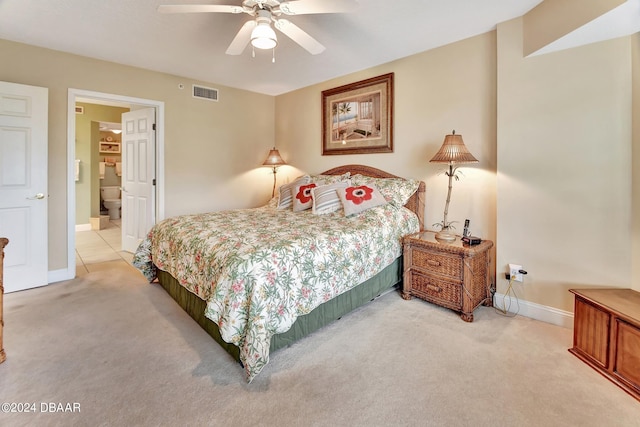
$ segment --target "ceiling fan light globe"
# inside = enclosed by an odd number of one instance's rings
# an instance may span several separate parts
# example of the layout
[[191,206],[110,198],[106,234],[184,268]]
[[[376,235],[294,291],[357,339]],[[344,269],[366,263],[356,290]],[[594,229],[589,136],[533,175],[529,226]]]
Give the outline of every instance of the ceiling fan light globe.
[[276,47],[277,43],[276,41],[272,39],[262,38],[252,39],[251,43],[255,48],[267,50],[268,49],[272,49]]
[[268,23],[267,24],[259,23],[253,30],[251,34],[251,43],[255,48],[262,49],[272,49],[276,47],[277,43],[277,38],[275,33]]

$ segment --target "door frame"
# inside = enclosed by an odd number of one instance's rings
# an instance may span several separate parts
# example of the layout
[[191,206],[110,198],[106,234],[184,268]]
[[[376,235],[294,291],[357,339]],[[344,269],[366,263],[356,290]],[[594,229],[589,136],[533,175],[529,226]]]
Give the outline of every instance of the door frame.
[[68,262],[65,277],[53,277],[50,271],[49,282],[73,279],[76,274],[75,240],[76,204],[75,181],[75,168],[76,118],[75,105],[78,98],[91,99],[97,101],[102,101],[106,104],[115,103],[135,104],[137,106],[154,108],[156,112],[156,123],[155,176],[156,180],[155,193],[155,215],[156,223],[164,218],[165,212],[164,193],[165,189],[164,184],[164,102],[160,101],[77,89],[69,87],[68,92],[67,131],[67,241]]

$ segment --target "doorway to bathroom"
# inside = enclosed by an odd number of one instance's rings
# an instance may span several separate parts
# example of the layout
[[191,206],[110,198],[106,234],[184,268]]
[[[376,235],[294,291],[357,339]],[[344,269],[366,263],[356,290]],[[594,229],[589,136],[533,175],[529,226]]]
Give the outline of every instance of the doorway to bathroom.
[[[123,250],[123,234],[128,237],[125,224],[134,224],[137,230],[143,223],[147,227],[164,216],[163,189],[163,116],[164,104],[160,102],[70,89],[69,94],[70,111],[76,111],[69,120],[69,160],[74,172],[69,184],[69,270],[73,269],[76,275],[82,275],[95,269],[105,268],[105,262],[131,262],[133,255],[129,246],[129,251]],[[145,175],[153,178],[153,186],[150,190],[149,204],[145,214],[148,218],[141,222],[137,209],[122,209],[123,175],[126,175],[127,157],[124,153],[122,126],[123,113],[136,112],[149,111],[155,123],[152,136],[142,158],[134,158],[130,163],[128,185],[137,180],[138,173],[132,174],[135,164],[146,163]],[[145,235],[147,230],[141,230]]]
[[123,251],[121,245],[121,190],[122,186],[121,119],[122,114],[131,111],[128,106],[98,104],[90,100],[78,99],[75,105],[76,111],[75,122],[76,140],[75,169],[76,211],[75,234],[76,239],[75,250],[77,276],[89,272],[96,263],[107,262],[131,262],[131,255]]
[[84,231],[92,228],[99,229],[108,221],[109,210],[104,203],[104,191],[108,191],[109,206],[112,219],[120,219],[120,210],[115,200],[121,197],[115,190],[121,187],[122,164],[121,145],[121,128],[120,119],[122,114],[131,110],[128,106],[105,105],[93,103],[81,99],[76,102],[75,129],[75,187],[76,199],[75,206],[76,220],[75,227],[77,231]]

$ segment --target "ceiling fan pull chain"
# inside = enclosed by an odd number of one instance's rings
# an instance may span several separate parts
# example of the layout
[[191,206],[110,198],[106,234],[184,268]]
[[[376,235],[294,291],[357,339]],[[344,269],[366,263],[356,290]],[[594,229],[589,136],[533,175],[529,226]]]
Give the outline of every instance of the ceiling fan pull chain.
[[275,49],[276,48],[272,49],[272,63],[273,63],[277,62],[275,60]]
[[255,49],[252,45],[252,58],[255,58]]

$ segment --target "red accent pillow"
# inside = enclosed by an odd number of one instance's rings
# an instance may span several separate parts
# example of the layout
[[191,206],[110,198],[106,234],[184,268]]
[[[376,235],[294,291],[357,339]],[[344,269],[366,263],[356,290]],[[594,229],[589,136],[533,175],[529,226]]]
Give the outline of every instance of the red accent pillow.
[[293,211],[302,211],[308,209],[312,207],[312,189],[318,186],[314,183],[310,183],[308,184],[300,184],[295,186],[293,201]]
[[338,190],[338,195],[339,195],[343,205],[345,216],[353,215],[374,207],[386,204],[387,202],[385,198],[375,186],[371,185],[363,185],[359,186],[352,186]]
[[278,203],[277,208],[280,209],[291,209],[293,204],[293,191],[295,191],[296,185],[305,184],[311,181],[309,176],[303,176],[296,179],[295,181],[288,184],[285,184],[279,187]]

